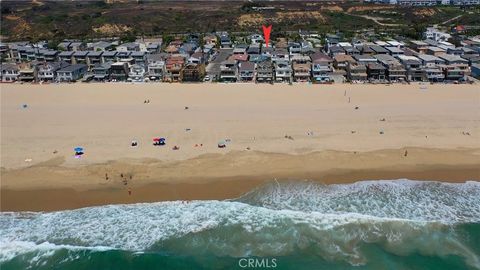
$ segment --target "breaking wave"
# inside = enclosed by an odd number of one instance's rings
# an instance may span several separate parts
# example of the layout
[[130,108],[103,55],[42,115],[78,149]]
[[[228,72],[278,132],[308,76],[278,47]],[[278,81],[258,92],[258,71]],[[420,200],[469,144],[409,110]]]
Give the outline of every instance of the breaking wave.
[[472,234],[470,230],[480,230],[480,182],[472,182],[458,184],[404,180],[367,181],[348,184],[323,185],[307,181],[280,183],[274,182],[254,190],[237,199],[222,201],[165,202],[127,205],[110,205],[47,213],[25,212],[0,213],[0,266],[16,270],[12,265],[40,269],[52,262],[56,265],[68,262],[74,262],[86,254],[116,252],[128,252],[132,254],[161,254],[165,256],[212,256],[219,258],[264,257],[293,256],[304,253],[328,262],[340,262],[348,265],[367,266],[374,260],[367,248],[373,245],[384,252],[398,256],[409,256],[413,254],[443,258],[450,256],[459,257],[469,268],[480,269],[478,234]]

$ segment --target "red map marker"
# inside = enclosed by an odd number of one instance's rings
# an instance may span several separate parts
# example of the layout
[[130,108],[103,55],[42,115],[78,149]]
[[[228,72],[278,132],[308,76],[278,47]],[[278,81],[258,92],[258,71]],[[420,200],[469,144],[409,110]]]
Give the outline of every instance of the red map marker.
[[266,46],[267,47],[268,47],[270,38],[270,35],[272,27],[271,25],[269,26],[262,25],[264,37],[265,42]]

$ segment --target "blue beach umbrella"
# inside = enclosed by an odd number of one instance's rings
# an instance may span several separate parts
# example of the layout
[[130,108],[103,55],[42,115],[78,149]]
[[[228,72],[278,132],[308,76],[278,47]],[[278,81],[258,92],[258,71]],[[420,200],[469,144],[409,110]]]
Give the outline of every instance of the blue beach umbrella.
[[73,149],[75,150],[73,151],[78,152],[83,152],[84,149],[81,147],[77,147]]

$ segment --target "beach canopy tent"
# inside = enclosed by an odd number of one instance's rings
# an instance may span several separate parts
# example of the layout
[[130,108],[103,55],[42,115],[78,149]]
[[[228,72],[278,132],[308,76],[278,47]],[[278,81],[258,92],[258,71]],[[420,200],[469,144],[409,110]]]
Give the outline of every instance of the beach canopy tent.
[[219,141],[218,144],[218,148],[225,148],[226,147],[226,143],[223,139],[222,141]]
[[84,148],[80,147],[76,147],[74,148],[75,154],[75,156],[80,156],[84,154]]
[[164,138],[160,138],[156,137],[158,138],[153,138],[154,144],[155,145],[165,145],[166,143],[166,139]]

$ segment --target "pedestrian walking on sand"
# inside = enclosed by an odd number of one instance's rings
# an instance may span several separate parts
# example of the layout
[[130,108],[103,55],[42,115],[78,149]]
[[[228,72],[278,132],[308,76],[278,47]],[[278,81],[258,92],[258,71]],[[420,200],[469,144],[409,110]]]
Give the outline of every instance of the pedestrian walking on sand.
[[408,155],[408,151],[406,149],[404,155],[406,158]]

